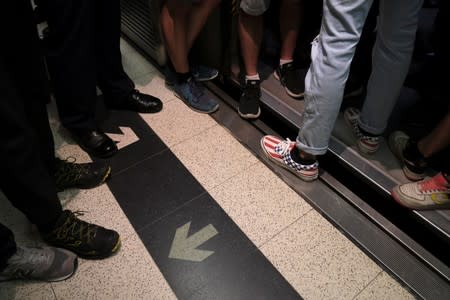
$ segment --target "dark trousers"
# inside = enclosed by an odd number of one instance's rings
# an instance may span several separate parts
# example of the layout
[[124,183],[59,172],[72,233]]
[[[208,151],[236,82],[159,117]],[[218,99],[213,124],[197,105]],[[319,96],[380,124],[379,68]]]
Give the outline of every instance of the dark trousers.
[[1,270],[5,267],[8,260],[16,251],[16,244],[15,242],[13,233],[6,227],[0,223],[0,270]]
[[[46,106],[48,99],[48,94],[44,86],[46,80],[45,67],[42,56],[31,9],[30,1],[25,0],[3,2],[0,12],[0,27],[2,31],[2,45],[0,49],[0,129],[1,133],[0,152],[0,188],[13,205],[25,214],[30,221],[38,226],[40,230],[47,228],[56,221],[61,214],[62,208],[57,195],[53,176],[54,168],[54,146],[47,115]],[[4,241],[0,239],[0,244],[4,245]]]
[[120,46],[120,0],[39,0],[39,7],[47,18],[49,29],[47,61],[61,120],[64,126],[68,128],[87,128],[94,129],[96,125],[96,85],[98,84],[104,95],[105,101],[119,101],[130,94],[134,87],[133,82],[124,71],[121,59]]

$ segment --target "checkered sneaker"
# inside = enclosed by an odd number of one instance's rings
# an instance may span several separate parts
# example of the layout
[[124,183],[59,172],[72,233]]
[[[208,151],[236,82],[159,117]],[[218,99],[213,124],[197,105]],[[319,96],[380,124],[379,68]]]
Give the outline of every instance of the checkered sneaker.
[[353,133],[357,139],[357,144],[359,149],[362,153],[369,154],[373,154],[378,150],[380,142],[380,136],[370,136],[364,135],[360,129],[359,124],[360,111],[353,107],[349,107],[344,112],[344,117],[346,122],[351,128]]
[[291,156],[291,151],[296,147],[295,142],[288,140],[290,139],[283,140],[275,136],[266,135],[261,140],[261,146],[266,156],[271,160],[290,171],[294,174],[300,178],[305,181],[311,181],[317,179],[318,175],[318,163],[317,161],[311,164],[301,164],[294,161]]

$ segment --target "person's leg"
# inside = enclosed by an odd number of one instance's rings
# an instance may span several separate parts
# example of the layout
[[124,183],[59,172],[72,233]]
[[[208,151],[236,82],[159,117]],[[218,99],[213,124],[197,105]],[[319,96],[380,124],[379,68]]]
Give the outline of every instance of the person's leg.
[[292,61],[297,42],[299,31],[301,15],[301,0],[282,0],[280,8],[280,21],[281,43],[282,41],[281,47],[280,60],[287,61]]
[[162,10],[161,21],[162,29],[168,53],[176,72],[180,74],[189,74],[188,52],[189,50],[187,40],[189,14],[192,7],[191,1],[184,1],[168,0],[167,1]]
[[[4,61],[0,61],[0,88],[3,96],[0,102],[0,118],[4,132],[0,146],[0,162],[2,166],[0,174],[0,188],[13,205],[25,214],[29,220],[41,229],[48,229],[54,224],[61,214],[62,208],[56,193],[55,182],[50,172],[43,162],[39,147],[38,136],[30,125],[30,121],[26,113],[25,107],[33,104],[34,99],[28,99],[24,100],[11,75],[18,70],[13,66],[8,66]],[[11,57],[1,58],[10,61]],[[39,126],[43,129],[47,126]],[[46,104],[40,103],[41,107]]]
[[16,245],[12,231],[10,230],[2,224],[0,222],[0,272],[7,266],[7,262],[11,256],[13,256],[16,251]]
[[[188,17],[187,42],[188,58],[189,56],[189,52],[205,24],[212,11],[220,4],[220,0],[197,0],[199,1],[194,1]],[[190,72],[196,81],[208,81],[214,79],[218,74],[218,70],[197,64],[195,62],[189,61],[190,68]],[[164,5],[161,12],[161,22],[166,38],[166,44],[173,44],[174,31],[173,19],[168,10],[167,5]],[[171,86],[175,85],[176,76],[174,68],[169,58],[165,72],[166,79],[165,81],[166,85]]]
[[168,0],[163,8],[161,16],[161,24],[167,50],[176,74],[176,81],[174,85],[174,94],[188,105],[192,109],[201,113],[211,113],[215,111],[219,108],[218,102],[210,97],[202,85],[194,80],[190,70],[188,59],[188,53],[189,49],[187,40],[189,17],[192,7],[192,1],[184,1]]
[[209,17],[213,10],[220,4],[221,0],[201,0],[194,3],[191,10],[189,14],[189,24],[187,34],[187,48],[189,52]]
[[381,135],[385,129],[392,110],[398,98],[409,68],[414,45],[419,13],[424,0],[380,0],[380,14],[377,27],[377,39],[374,47],[372,63],[372,71],[367,88],[367,95],[361,113],[359,125],[365,132],[375,135]]
[[96,57],[98,64],[97,70],[98,74],[98,80],[99,86],[106,98],[111,98],[115,99],[125,98],[133,91],[135,86],[133,82],[125,72],[122,63],[122,59],[120,49],[120,36],[121,32],[120,23],[121,17],[119,0],[99,0],[95,8],[95,26],[96,38],[95,42],[96,50]]
[[240,37],[241,54],[243,59],[245,71],[245,83],[244,90],[240,98],[238,112],[241,117],[248,119],[253,119],[258,118],[261,112],[259,104],[261,94],[260,87],[260,79],[258,71],[258,61],[263,32],[263,14],[269,7],[271,1],[263,0],[243,0],[240,4],[240,11],[238,25],[239,39]]
[[417,145],[420,152],[425,158],[431,157],[434,154],[442,150],[450,145],[450,111],[429,134],[423,138],[419,140],[418,145]]
[[254,76],[258,74],[258,70],[257,68],[260,48],[263,32],[263,17],[262,15],[268,6],[260,10],[252,6],[260,6],[252,2],[259,2],[257,1],[241,1],[241,10],[239,16],[238,28],[241,48],[241,54],[244,62],[245,72],[246,76]]
[[96,64],[94,44],[95,38],[95,1],[88,0],[74,1],[40,0],[40,7],[44,10],[47,17],[49,29],[47,61],[50,75],[52,80],[60,118],[63,125],[70,129],[96,129],[95,119],[96,96]]
[[284,87],[288,95],[295,98],[299,98],[303,96],[304,92],[304,78],[305,72],[296,69],[293,62],[294,58],[294,53],[297,43],[298,34],[299,34],[300,19],[302,15],[301,8],[301,0],[283,0],[281,3],[279,19],[280,19],[281,43],[282,41],[279,65],[276,69],[274,73],[275,78],[279,80]]
[[313,155],[321,155],[327,151],[329,139],[337,117],[342,100],[345,84],[348,77],[351,62],[367,15],[373,1],[362,0],[348,1],[325,0],[323,4],[323,14],[320,35],[313,43],[311,56],[312,61],[305,80],[305,108],[302,118],[302,123],[297,140],[297,147],[304,152]]
[[121,17],[120,6],[120,0],[114,0],[110,1],[104,0],[95,1],[94,11],[95,17],[95,23],[92,29],[95,33],[96,38],[94,42],[95,54],[97,65],[97,81],[103,94],[106,106],[112,109],[135,111],[141,113],[154,113],[159,112],[162,108],[162,102],[157,98],[150,95],[144,94],[135,89],[134,83],[124,71],[120,49],[120,35],[121,31],[120,24]]

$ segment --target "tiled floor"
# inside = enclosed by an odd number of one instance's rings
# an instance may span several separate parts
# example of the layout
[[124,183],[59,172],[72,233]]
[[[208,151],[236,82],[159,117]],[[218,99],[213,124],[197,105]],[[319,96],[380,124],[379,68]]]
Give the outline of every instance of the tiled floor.
[[[66,208],[87,211],[83,218],[118,230],[122,237],[123,245],[119,253],[113,257],[100,261],[82,260],[77,273],[70,279],[62,283],[10,282],[0,284],[0,299],[171,299],[178,298],[205,299],[228,299],[232,298],[249,299],[286,299],[300,296],[306,299],[413,299],[412,295],[385,272],[319,214],[209,116],[196,113],[189,109],[166,88],[161,74],[129,45],[123,41],[122,46],[125,68],[142,90],[160,96],[165,106],[161,113],[153,115],[141,115],[133,124],[140,141],[124,148],[113,165],[117,171],[108,185],[85,191],[70,190],[59,195]],[[199,249],[215,249],[215,253],[199,264],[168,259],[169,246],[176,228],[191,220],[190,237],[209,223],[217,227],[218,234]],[[40,244],[37,231],[0,195],[0,220],[12,228],[19,243]],[[89,157],[60,130],[52,107],[52,122],[58,153],[61,157],[74,156],[79,161],[89,161]],[[271,293],[261,295],[253,291],[265,290],[261,283],[272,283]],[[147,184],[146,194],[138,195],[134,191]],[[142,118],[151,129],[147,129],[140,123]],[[128,116],[112,115],[127,121]],[[236,265],[243,270],[237,273]],[[121,142],[127,143],[126,135]],[[173,172],[168,166],[176,168]]]

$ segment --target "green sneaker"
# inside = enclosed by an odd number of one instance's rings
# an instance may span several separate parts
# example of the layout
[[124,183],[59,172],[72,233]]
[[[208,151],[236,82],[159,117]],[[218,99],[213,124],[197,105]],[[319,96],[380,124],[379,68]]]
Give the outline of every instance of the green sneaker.
[[121,243],[119,234],[115,231],[107,229],[97,225],[88,223],[79,219],[78,216],[82,215],[82,212],[76,212],[74,213],[68,210],[64,210],[55,227],[51,232],[42,234],[44,240],[51,245],[67,249],[75,253],[82,258],[93,259],[99,259],[108,257],[118,251]]

